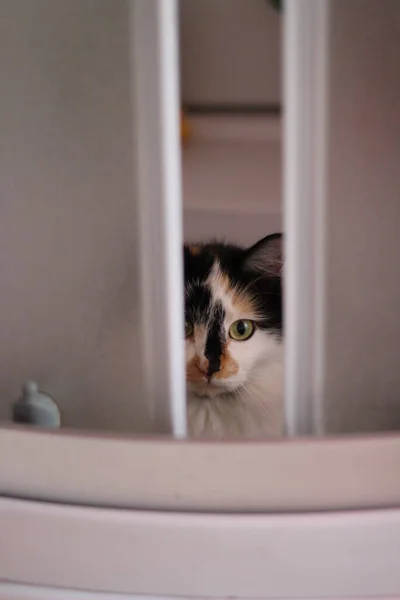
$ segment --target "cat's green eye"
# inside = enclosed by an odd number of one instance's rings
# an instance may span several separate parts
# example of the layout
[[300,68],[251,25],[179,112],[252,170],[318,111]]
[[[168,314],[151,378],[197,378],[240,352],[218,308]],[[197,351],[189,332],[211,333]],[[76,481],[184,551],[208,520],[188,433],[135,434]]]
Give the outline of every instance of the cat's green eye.
[[253,334],[255,330],[255,326],[253,321],[247,319],[243,319],[237,321],[232,324],[229,330],[229,335],[233,340],[240,341],[244,341],[249,339]]
[[188,321],[186,321],[185,324],[185,338],[187,338],[193,335],[194,328],[193,327],[192,323],[191,323]]

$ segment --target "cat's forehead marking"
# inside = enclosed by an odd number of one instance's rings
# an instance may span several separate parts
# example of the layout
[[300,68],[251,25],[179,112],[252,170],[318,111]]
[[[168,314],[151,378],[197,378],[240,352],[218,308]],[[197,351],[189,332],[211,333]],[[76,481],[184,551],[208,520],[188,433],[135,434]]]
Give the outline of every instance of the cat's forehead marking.
[[[227,296],[229,293],[230,283],[228,275],[221,270],[218,259],[214,259],[203,277],[197,276],[186,281],[185,286],[185,297],[187,313],[195,323],[199,323],[208,324],[216,318],[216,312],[221,311],[222,305],[226,305]],[[220,314],[218,320],[223,324],[223,319]]]
[[221,302],[229,318],[251,318],[255,313],[254,307],[249,288],[242,289],[231,281],[229,277],[221,268],[220,261],[216,260],[213,265],[210,275],[207,281],[210,287],[213,302]]
[[207,280],[207,283],[210,287],[212,294],[214,302],[220,301],[224,299],[228,295],[230,291],[231,285],[228,275],[222,271],[219,261],[216,259],[213,264],[210,274]]

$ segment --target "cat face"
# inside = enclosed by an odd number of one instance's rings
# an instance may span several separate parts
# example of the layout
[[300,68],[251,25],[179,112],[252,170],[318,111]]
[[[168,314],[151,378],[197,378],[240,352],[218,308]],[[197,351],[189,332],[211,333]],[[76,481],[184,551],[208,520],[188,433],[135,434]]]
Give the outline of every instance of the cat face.
[[236,246],[215,243],[184,246],[185,294],[185,329],[186,375],[188,392],[201,397],[212,398],[244,389],[250,384],[256,371],[261,369],[271,361],[282,336],[282,310],[281,287],[282,255],[282,235],[276,234],[263,239],[247,250]]

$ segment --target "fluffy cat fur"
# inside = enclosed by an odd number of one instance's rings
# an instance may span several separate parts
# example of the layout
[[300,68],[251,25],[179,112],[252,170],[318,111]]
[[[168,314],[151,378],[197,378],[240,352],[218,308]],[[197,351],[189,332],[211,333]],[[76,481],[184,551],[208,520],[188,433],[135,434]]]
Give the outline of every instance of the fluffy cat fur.
[[[248,249],[223,243],[185,244],[184,251],[185,292],[185,338],[188,426],[191,437],[218,438],[231,437],[260,438],[276,438],[282,435],[283,360],[281,275],[282,271],[282,234],[274,234],[263,239]],[[244,340],[233,339],[232,324],[242,332],[245,325],[252,334]]]

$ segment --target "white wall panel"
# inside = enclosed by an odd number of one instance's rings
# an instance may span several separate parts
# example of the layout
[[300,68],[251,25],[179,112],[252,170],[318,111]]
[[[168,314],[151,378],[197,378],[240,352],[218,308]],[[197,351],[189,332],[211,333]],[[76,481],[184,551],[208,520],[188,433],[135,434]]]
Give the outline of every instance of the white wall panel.
[[133,193],[129,59],[128,5],[126,1],[92,0],[1,0],[0,5],[0,78],[3,83],[0,94],[0,260],[1,282],[0,307],[0,419],[11,418],[11,406],[26,378],[36,378],[45,391],[53,395],[60,406],[64,426],[132,430],[143,430],[148,426],[141,385],[141,353],[138,335],[138,293],[137,216]]

